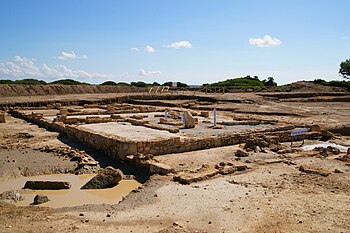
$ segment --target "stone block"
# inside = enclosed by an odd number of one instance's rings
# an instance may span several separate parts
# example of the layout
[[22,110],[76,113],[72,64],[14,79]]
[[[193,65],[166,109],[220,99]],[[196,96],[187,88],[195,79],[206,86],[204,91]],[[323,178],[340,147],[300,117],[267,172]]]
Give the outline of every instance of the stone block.
[[0,123],[5,123],[6,122],[5,117],[5,113],[0,112]]
[[183,112],[185,127],[188,128],[194,128],[196,123],[195,119],[186,111],[184,112]]

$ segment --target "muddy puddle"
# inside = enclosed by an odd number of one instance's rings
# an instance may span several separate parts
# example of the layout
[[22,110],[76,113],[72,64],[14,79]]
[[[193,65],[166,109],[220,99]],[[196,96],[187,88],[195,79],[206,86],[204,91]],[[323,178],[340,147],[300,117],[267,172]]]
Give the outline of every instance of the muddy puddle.
[[[68,207],[78,206],[86,204],[116,204],[119,202],[134,189],[142,185],[135,180],[121,180],[118,185],[112,188],[107,189],[87,190],[80,190],[81,187],[95,175],[93,174],[82,175],[64,174],[57,175],[47,175],[31,177],[24,177],[10,180],[0,183],[0,193],[11,190],[19,190],[20,194],[25,197],[23,201],[13,203],[18,206],[29,206],[33,201],[35,195],[40,194],[47,195],[50,200],[49,202],[39,205],[53,208]],[[69,181],[71,184],[71,188],[67,190],[38,190],[22,189],[27,180],[40,181]]]

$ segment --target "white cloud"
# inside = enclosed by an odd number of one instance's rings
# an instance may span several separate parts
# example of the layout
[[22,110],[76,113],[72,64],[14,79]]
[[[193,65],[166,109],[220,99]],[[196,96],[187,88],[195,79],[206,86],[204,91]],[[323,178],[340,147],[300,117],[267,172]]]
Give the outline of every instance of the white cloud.
[[145,47],[145,51],[148,53],[155,53],[155,49],[152,47],[148,45]]
[[171,44],[165,46],[168,48],[173,48],[177,49],[184,48],[192,48],[192,44],[188,41],[178,41],[180,42],[175,42]]
[[55,65],[54,67],[50,67],[46,64],[36,65],[34,61],[26,58],[25,57],[15,56],[14,60],[6,62],[0,63],[0,77],[4,78],[15,79],[19,79],[30,78],[51,80],[56,79],[73,79],[89,81],[94,81],[97,79],[104,79],[116,77],[117,76],[107,74],[99,73],[90,73],[86,71],[82,70],[74,70],[67,67],[63,65]]
[[269,35],[266,35],[262,38],[250,38],[249,41],[250,45],[254,45],[260,47],[268,47],[280,45],[282,43],[281,40],[277,39],[278,38],[273,38]]
[[130,51],[135,52],[139,52],[140,50],[141,49],[134,47],[136,48],[131,48]]
[[76,55],[74,51],[71,51],[71,53],[62,51],[60,56],[56,57],[61,60],[77,59],[87,59],[87,56],[85,54],[81,56]]
[[139,72],[139,76],[146,77],[152,77],[160,75],[162,73],[159,71],[146,71],[142,69],[140,69]]

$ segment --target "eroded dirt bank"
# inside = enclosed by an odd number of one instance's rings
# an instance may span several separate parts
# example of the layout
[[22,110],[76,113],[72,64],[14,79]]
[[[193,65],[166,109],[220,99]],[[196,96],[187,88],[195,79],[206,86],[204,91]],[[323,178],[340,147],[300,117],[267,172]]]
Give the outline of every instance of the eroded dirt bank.
[[116,86],[94,85],[56,85],[52,84],[48,85],[30,85],[8,84],[0,84],[0,96],[6,97],[7,96],[25,96],[48,95],[55,95],[76,94],[99,93],[109,93],[132,92],[136,92],[145,91],[141,88],[139,88],[120,86]]

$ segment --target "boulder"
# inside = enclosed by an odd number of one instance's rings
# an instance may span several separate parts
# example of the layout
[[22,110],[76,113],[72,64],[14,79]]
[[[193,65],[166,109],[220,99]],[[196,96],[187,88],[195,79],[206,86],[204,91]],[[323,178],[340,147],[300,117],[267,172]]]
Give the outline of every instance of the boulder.
[[118,169],[112,168],[114,167],[109,166],[109,167],[100,170],[97,175],[90,180],[84,185],[80,188],[83,189],[100,189],[111,188],[117,185],[122,178],[123,177],[123,173]]
[[207,111],[201,111],[200,114],[200,116],[204,117],[209,118],[209,112]]
[[34,199],[33,204],[36,205],[45,203],[49,201],[49,200],[48,196],[40,194],[39,194],[35,196]]
[[25,184],[24,188],[31,189],[50,190],[69,189],[71,186],[70,182],[60,181],[27,181]]
[[236,157],[247,157],[250,155],[248,153],[241,150],[237,150],[235,154]]
[[319,131],[317,132],[321,131],[321,127],[318,125],[311,125],[310,127],[310,131]]

